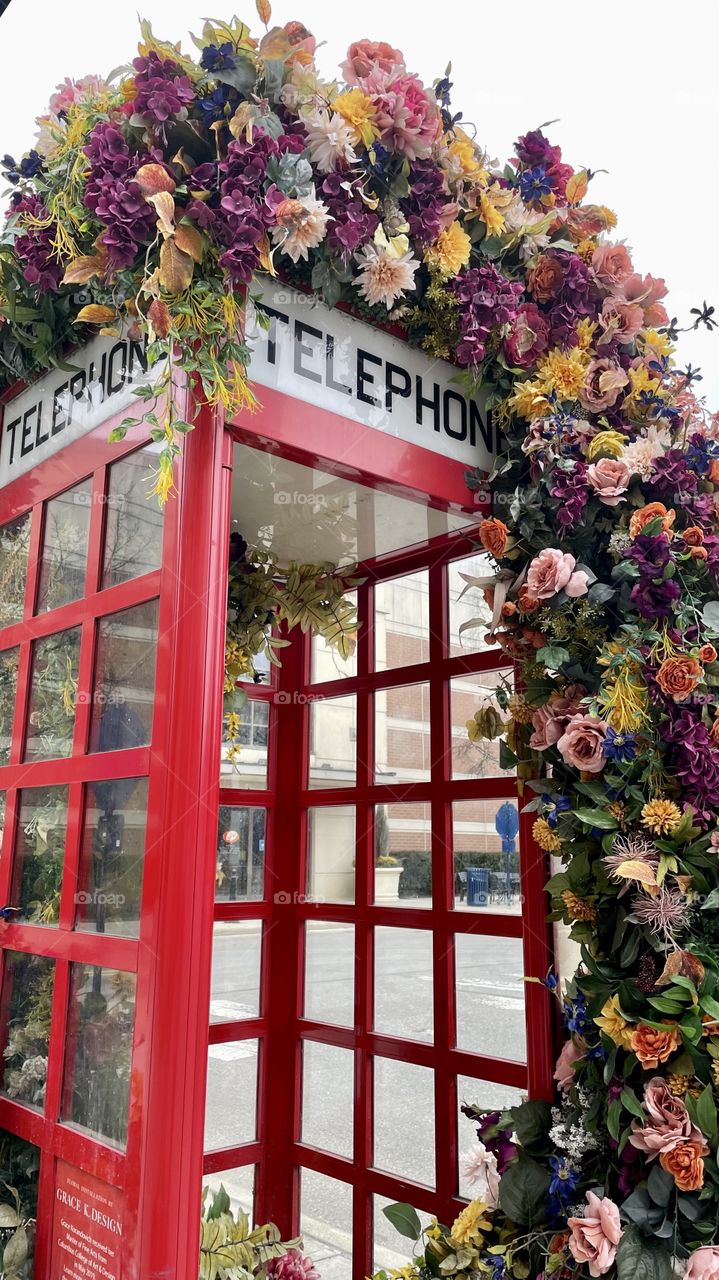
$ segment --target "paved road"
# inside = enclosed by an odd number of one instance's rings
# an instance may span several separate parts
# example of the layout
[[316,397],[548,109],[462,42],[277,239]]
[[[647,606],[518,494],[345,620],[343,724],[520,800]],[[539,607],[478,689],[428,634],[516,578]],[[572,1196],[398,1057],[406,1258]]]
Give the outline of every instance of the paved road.
[[[456,966],[458,1041],[460,1048],[517,1060],[525,1059],[521,946],[518,940],[462,935],[457,937]],[[434,1178],[433,1074],[424,1068],[381,1058],[376,1063],[375,1096],[375,1163],[380,1167],[433,1186]],[[383,1032],[429,1043],[433,1041],[431,932],[384,927],[375,933],[375,1027]],[[352,1151],[352,1055],[347,1050],[311,1043],[305,1049],[303,1138],[313,1144],[349,1157]],[[256,1041],[211,1046],[205,1148],[210,1149],[250,1140],[255,1136]],[[350,1026],[352,1017],[354,953],[354,932],[350,926],[314,925],[309,931],[305,1009],[310,1017]],[[219,925],[214,951],[212,1021],[223,1021],[257,1014],[260,934],[255,926]],[[303,1178],[303,1229],[321,1263],[322,1280],[340,1280],[348,1274],[346,1260],[351,1219],[348,1187],[307,1172]],[[513,1091],[497,1085],[459,1078],[459,1097],[492,1106],[517,1100]],[[388,1266],[401,1255],[402,1243],[376,1206],[375,1219],[376,1262]],[[223,1177],[241,1201],[248,1201],[249,1187],[246,1171]],[[474,1136],[470,1123],[460,1117],[460,1147],[469,1146]]]

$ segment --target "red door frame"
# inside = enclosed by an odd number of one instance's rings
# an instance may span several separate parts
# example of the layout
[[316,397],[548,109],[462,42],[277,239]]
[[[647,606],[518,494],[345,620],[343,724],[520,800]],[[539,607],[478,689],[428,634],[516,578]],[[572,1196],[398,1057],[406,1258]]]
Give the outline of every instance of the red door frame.
[[[60,1158],[122,1189],[126,1200],[126,1237],[133,1241],[124,1258],[124,1280],[161,1275],[196,1280],[200,1173],[227,1166],[227,1151],[202,1158],[212,935],[226,578],[232,444],[230,434],[208,408],[188,403],[184,415],[198,425],[186,439],[176,499],[167,506],[162,570],[100,592],[102,525],[109,465],[147,441],[144,427],[133,428],[121,446],[106,443],[111,420],[0,492],[0,525],[32,506],[30,566],[24,621],[0,632],[0,648],[22,646],[11,762],[0,770],[0,788],[9,792],[0,870],[0,888],[8,898],[18,787],[69,782],[71,789],[65,877],[59,929],[22,924],[0,925],[0,946],[55,957],[56,969],[47,1100],[44,1115],[0,1095],[0,1124],[42,1148],[36,1271],[39,1280],[49,1276],[55,1161]],[[33,638],[81,624],[80,687],[90,689],[97,618],[159,595],[160,617],[152,746],[99,756],[86,755],[89,704],[78,707],[73,753],[68,760],[20,764],[29,692],[30,649]],[[339,1043],[335,1029],[299,1022],[301,927],[314,905],[293,904],[286,925],[273,932],[272,960],[263,977],[264,1018],[233,1027],[211,1027],[209,1043],[261,1034],[259,1139],[238,1149],[236,1164],[260,1162],[256,1206],[290,1230],[297,1215],[297,1164],[346,1177],[344,1162],[300,1143],[296,1128],[300,1083],[300,1038]],[[115,967],[138,974],[129,1131],[125,1154],[58,1121],[70,971],[73,960]],[[470,509],[462,465],[263,388],[263,411],[232,423],[232,436],[308,464],[450,510]],[[151,778],[140,940],[75,933],[70,889],[80,853],[83,782],[145,773]],[[357,844],[363,899],[360,909],[364,941],[359,975],[355,1169],[361,1194],[355,1197],[355,1238],[367,1226],[361,1198],[371,1190],[428,1204],[427,1190],[369,1169],[370,1050],[422,1062],[430,1052],[455,1072],[497,1072],[496,1062],[450,1049],[451,1029],[438,1001],[435,1050],[396,1043],[369,1030],[370,922],[411,924],[410,913],[371,907],[371,833],[367,828]],[[42,534],[42,503],[93,473],[93,498],[85,599],[33,618]],[[544,1097],[551,1094],[551,1018],[543,989],[529,986],[527,1004],[534,1032],[528,1073],[512,1064],[501,1077]],[[538,976],[546,972],[550,950],[542,897],[545,858],[528,842],[522,887],[531,910],[524,936],[527,970]],[[287,1032],[288,1019],[298,1032],[286,1110],[278,1105],[278,1078],[272,1066],[272,1049]],[[447,1192],[452,1151],[441,1150],[442,1122],[453,1104],[437,1085],[437,1171],[443,1187],[442,1213],[461,1203]],[[306,759],[306,706],[296,700],[283,706],[283,742],[293,742],[297,760]],[[322,793],[300,792],[277,812],[277,831],[304,830],[304,809]],[[434,564],[432,575],[433,645],[441,644],[446,627],[442,565]],[[427,798],[448,823],[441,759],[447,744],[435,744]],[[281,679],[287,688],[307,687],[306,646],[288,651]],[[427,546],[374,567],[381,578],[427,561]],[[367,762],[372,731],[368,698],[358,716],[358,757]],[[484,932],[522,931],[488,912]],[[383,673],[383,687],[410,682],[406,670]],[[275,868],[289,882],[299,874],[282,839],[287,865]],[[371,685],[369,643],[357,689]],[[368,629],[371,584],[361,604],[362,623]],[[445,674],[463,671],[462,660],[443,659]],[[438,881],[445,916],[452,883]],[[249,911],[271,923],[273,903]],[[260,803],[251,793],[231,793],[235,803]],[[447,959],[438,958],[444,988],[451,979]],[[297,965],[297,987],[286,982],[287,966]],[[459,556],[464,537],[454,534],[447,541]],[[440,713],[441,687],[436,684],[432,715]],[[373,794],[368,774],[361,783],[366,802]],[[270,794],[277,796],[277,773],[270,775]],[[366,1274],[366,1257],[358,1261],[357,1274]],[[462,785],[453,784],[453,798],[462,799]],[[453,920],[453,932],[470,927]]]

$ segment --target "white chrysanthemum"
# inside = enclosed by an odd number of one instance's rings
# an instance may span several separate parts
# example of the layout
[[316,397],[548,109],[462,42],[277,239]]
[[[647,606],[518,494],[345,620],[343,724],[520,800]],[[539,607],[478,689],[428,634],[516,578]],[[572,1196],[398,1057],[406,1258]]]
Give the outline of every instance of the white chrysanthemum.
[[536,255],[549,245],[549,235],[546,228],[536,231],[532,229],[538,225],[546,221],[546,213],[527,208],[518,193],[507,208],[503,210],[506,230],[514,232],[522,232],[519,243],[519,251],[521,259],[524,263]]
[[622,455],[622,461],[626,462],[633,474],[637,474],[644,479],[648,479],[652,472],[655,460],[663,455],[665,451],[671,447],[671,437],[667,427],[658,427],[653,423],[641,436],[631,443],[625,446]]
[[476,1141],[469,1150],[459,1154],[460,1172],[480,1200],[490,1209],[497,1206],[500,1179],[495,1154],[487,1150],[483,1143]]
[[300,257],[307,261],[309,250],[317,247],[325,237],[327,222],[330,216],[327,206],[313,196],[283,200],[278,206],[275,212],[277,224],[271,231],[274,243],[296,263]]
[[414,277],[420,264],[410,250],[398,256],[380,244],[368,243],[356,255],[360,269],[356,284],[364,299],[372,306],[383,303],[389,311],[402,294],[416,288]]
[[357,159],[353,147],[353,136],[351,128],[338,113],[323,109],[315,114],[306,124],[307,138],[312,162],[321,173],[329,173],[335,171],[340,161],[351,163]]

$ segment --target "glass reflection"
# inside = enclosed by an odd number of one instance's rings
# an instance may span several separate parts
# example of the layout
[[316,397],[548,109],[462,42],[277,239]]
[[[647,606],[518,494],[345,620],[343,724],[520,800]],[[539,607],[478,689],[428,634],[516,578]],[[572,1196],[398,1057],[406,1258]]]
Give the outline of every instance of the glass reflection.
[[144,864],[148,785],[146,778],[125,778],[88,784],[84,831],[76,896],[76,929],[138,937]]
[[160,445],[152,444],[111,465],[107,501],[105,549],[102,582],[102,589],[107,588],[159,568],[161,561],[163,526],[163,514],[155,500],[150,496],[152,464],[160,449]]
[[158,619],[158,600],[153,600],[101,619],[99,624],[90,739],[90,751],[97,752],[126,749],[149,744],[152,730]]
[[0,628],[22,620],[27,574],[31,519],[31,512],[26,514],[0,528]]
[[262,808],[222,806],[219,811],[218,838],[217,843],[215,901],[229,902],[262,900],[264,893],[264,868],[266,811]]
[[22,1104],[40,1109],[44,1107],[55,966],[53,959],[30,954],[10,951],[5,953],[1,1005],[4,1024],[7,1028],[7,1042],[4,1050],[2,1072],[2,1089],[7,1096]]
[[69,1014],[69,1032],[66,1050],[62,1118],[89,1130],[93,1135],[119,1147],[124,1147],[127,1135],[134,1023],[136,978],[134,974],[85,964],[72,964],[71,969],[71,988]]
[[37,613],[50,610],[81,598],[84,593],[92,494],[92,479],[87,479],[72,489],[46,503],[43,548],[38,594]]
[[0,766],[9,763],[10,756],[16,696],[18,668],[19,662],[19,647],[0,651]]
[[11,900],[13,905],[20,908],[20,917],[39,924],[53,925],[58,923],[65,847],[69,788],[65,786],[25,789],[20,792],[20,807],[16,837]]
[[25,758],[31,760],[69,757],[72,751],[78,682],[81,631],[78,627],[34,641],[33,648],[30,701]]

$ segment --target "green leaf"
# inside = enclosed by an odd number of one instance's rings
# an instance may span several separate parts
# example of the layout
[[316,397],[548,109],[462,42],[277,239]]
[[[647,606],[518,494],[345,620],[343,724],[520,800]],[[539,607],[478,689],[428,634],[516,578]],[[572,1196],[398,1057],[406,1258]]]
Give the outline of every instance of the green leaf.
[[631,1089],[625,1087],[620,1096],[620,1100],[625,1109],[644,1123],[646,1116],[636,1096]]
[[711,1085],[707,1085],[702,1092],[697,1102],[696,1113],[699,1126],[706,1137],[713,1142],[717,1136],[717,1112]]
[[502,1210],[512,1222],[518,1225],[530,1227],[543,1220],[546,1213],[546,1199],[551,1179],[548,1171],[535,1161],[526,1157],[521,1157],[506,1170],[500,1182],[499,1201]]
[[617,828],[618,824],[616,818],[605,810],[597,810],[586,808],[574,809],[574,816],[586,825],[609,831]]
[[620,1132],[621,1124],[622,1105],[619,1099],[613,1099],[609,1105],[607,1113],[607,1128],[611,1137],[618,1142]]
[[568,650],[561,645],[550,644],[539,649],[536,654],[536,660],[551,670],[557,670],[565,663],[569,661],[570,655]]
[[617,1248],[616,1263],[618,1280],[672,1280],[673,1273],[670,1252],[661,1242],[645,1237],[636,1228],[630,1227],[625,1229]]
[[647,1188],[653,1202],[662,1207],[666,1207],[669,1203],[675,1188],[674,1180],[671,1175],[665,1172],[657,1162],[651,1168],[647,1183]]
[[383,1213],[388,1220],[400,1234],[414,1241],[420,1237],[422,1230],[420,1219],[415,1209],[407,1203],[396,1202],[383,1207]]
[[549,1102],[533,1099],[520,1104],[510,1109],[513,1125],[519,1141],[525,1149],[539,1142],[546,1144],[547,1134],[551,1126],[551,1106]]

